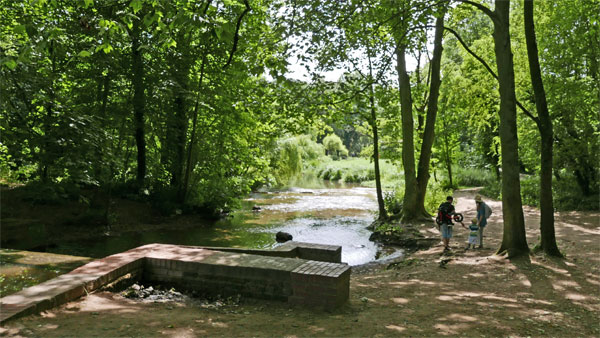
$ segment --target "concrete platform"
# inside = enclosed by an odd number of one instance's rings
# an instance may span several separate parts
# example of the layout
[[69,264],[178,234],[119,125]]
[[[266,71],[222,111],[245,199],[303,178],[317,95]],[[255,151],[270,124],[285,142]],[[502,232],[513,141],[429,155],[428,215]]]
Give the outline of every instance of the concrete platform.
[[330,308],[338,306],[347,301],[349,294],[349,278],[351,270],[347,264],[340,263],[342,247],[305,243],[289,242],[273,250],[259,250],[228,248],[211,248],[158,244],[145,245],[137,248],[88,263],[66,274],[6,297],[0,298],[0,323],[17,317],[40,312],[81,297],[128,274],[139,276],[148,281],[176,285],[182,288],[207,291],[223,294],[236,293],[251,297],[285,300],[291,303]]

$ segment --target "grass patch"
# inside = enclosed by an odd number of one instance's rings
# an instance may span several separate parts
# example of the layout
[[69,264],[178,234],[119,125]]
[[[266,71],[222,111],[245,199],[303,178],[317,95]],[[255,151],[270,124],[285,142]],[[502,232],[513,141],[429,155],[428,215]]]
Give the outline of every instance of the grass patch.
[[[339,181],[349,183],[360,183],[372,181],[374,182],[375,176],[374,164],[366,158],[349,158],[344,160],[325,162],[321,162],[313,169],[317,177],[326,180]],[[382,178],[382,181],[396,180],[400,177],[399,170],[395,165],[387,161],[380,161],[380,170]]]

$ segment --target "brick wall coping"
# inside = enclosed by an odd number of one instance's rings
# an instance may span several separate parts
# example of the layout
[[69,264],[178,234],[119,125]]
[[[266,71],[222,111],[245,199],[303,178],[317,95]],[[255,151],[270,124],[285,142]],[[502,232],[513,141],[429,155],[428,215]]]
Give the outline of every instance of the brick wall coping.
[[[341,256],[341,247],[335,246],[295,242],[288,242],[271,251],[235,248],[215,248],[184,246],[164,244],[149,244],[90,262],[68,273],[0,299],[0,324],[9,319],[40,312],[76,299],[105,285],[129,273],[142,270],[146,259],[175,261],[244,268],[257,268],[289,272],[292,276],[307,275],[319,275],[322,280],[327,283],[323,278],[335,279],[343,276],[345,280],[349,280],[350,267],[345,264],[339,264]],[[347,290],[342,290],[342,295],[334,298],[336,304],[347,300]],[[302,295],[289,298],[293,303],[303,303]],[[350,287],[343,284],[342,289]],[[295,288],[293,294],[298,294]]]

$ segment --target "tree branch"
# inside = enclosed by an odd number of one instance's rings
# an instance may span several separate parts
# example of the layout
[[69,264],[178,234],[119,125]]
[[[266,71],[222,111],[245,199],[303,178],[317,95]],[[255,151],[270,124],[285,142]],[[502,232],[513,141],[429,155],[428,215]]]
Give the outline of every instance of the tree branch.
[[[448,27],[443,28],[448,31],[454,35],[466,51],[480,62],[497,81],[498,77],[496,74],[486,62],[486,61],[473,52],[466,44],[458,34],[457,32],[452,29]],[[516,105],[529,117],[537,124],[539,124],[539,119],[530,112],[521,104],[519,100],[516,100]]]
[[236,52],[239,39],[239,32],[243,17],[251,10],[248,0],[244,0],[245,9],[244,10],[240,15],[238,18],[236,25],[236,29],[233,41],[233,45],[227,62],[223,68],[224,69],[225,69],[230,65],[235,52]]
[[482,4],[467,0],[455,0],[457,1],[464,4],[468,4],[477,8],[483,12],[491,18],[491,19],[495,21],[496,20],[496,16],[494,12],[490,9]]

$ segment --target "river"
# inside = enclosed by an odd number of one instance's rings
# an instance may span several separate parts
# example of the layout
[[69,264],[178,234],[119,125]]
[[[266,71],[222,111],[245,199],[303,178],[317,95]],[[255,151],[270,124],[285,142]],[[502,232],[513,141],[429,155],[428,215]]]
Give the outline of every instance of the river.
[[373,221],[377,207],[374,189],[356,186],[327,183],[317,188],[303,188],[293,187],[285,190],[256,192],[243,201],[241,209],[209,226],[203,224],[182,229],[164,229],[104,236],[99,238],[58,243],[47,246],[44,251],[61,254],[99,258],[150,243],[161,243],[200,246],[219,246],[269,249],[281,245],[275,241],[275,234],[279,231],[290,233],[295,241],[342,246],[342,261],[352,265],[358,265],[372,261],[380,256],[379,247],[369,240],[370,231],[365,228]]

